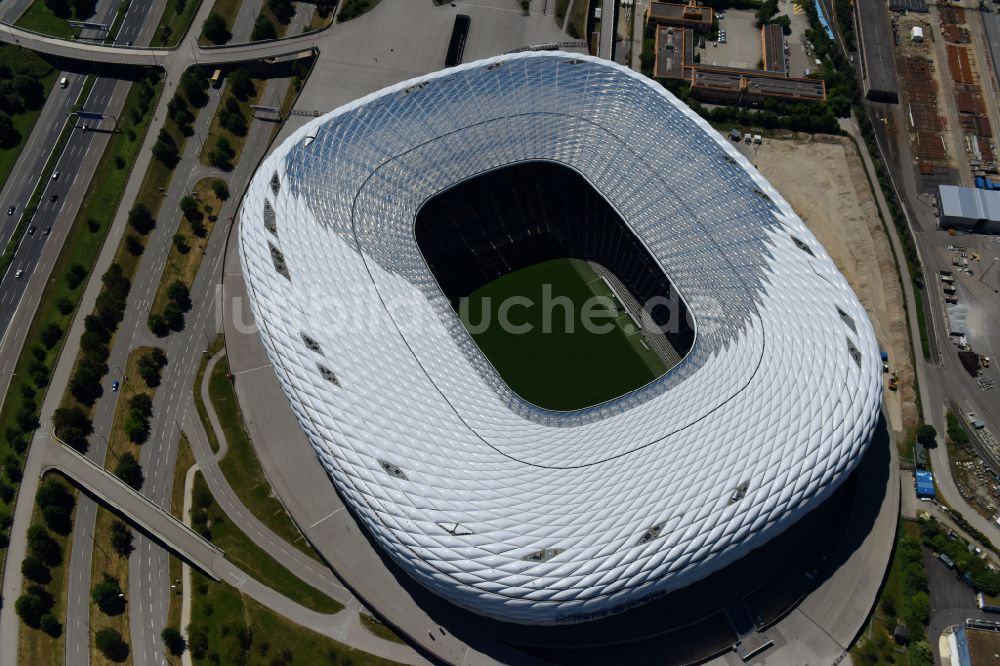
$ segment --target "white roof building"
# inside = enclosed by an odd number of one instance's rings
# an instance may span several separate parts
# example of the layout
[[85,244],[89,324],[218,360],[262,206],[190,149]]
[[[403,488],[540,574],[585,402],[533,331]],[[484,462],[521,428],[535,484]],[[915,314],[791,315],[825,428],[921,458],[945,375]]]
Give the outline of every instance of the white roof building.
[[944,185],[938,185],[937,198],[939,222],[943,228],[956,227],[987,233],[1000,233],[1000,190],[991,190]]
[[[822,247],[775,189],[706,122],[654,82],[608,61],[557,52],[529,52],[470,63],[386,88],[310,122],[287,139],[261,164],[242,205],[239,237],[242,261],[256,321],[280,382],[321,461],[349,506],[379,546],[420,583],[468,610],[506,621],[538,624],[582,621],[619,611],[709,575],[770,540],[829,497],[854,468],[870,441],[880,407],[881,367],[874,333],[861,305]],[[573,412],[549,412],[519,399],[498,376],[464,328],[428,268],[414,237],[414,217],[427,200],[455,184],[504,165],[548,161],[576,170],[615,209],[683,298],[694,322],[694,343],[679,364],[651,383],[608,402]]]

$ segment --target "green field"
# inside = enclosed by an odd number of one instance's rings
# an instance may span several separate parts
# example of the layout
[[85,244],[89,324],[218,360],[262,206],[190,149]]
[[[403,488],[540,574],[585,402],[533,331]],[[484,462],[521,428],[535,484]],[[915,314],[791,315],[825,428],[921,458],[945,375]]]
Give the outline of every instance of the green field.
[[[560,411],[580,409],[611,399],[642,386],[664,373],[666,367],[657,355],[644,347],[632,321],[616,303],[609,289],[586,262],[574,259],[558,259],[537,264],[506,275],[474,292],[460,312],[463,322],[481,349],[511,389],[525,400],[543,408]],[[591,321],[601,326],[583,326],[588,303]],[[527,301],[507,301],[517,297],[530,299],[532,306],[521,305]],[[511,326],[500,326],[503,313]],[[571,309],[561,304],[572,302]]]

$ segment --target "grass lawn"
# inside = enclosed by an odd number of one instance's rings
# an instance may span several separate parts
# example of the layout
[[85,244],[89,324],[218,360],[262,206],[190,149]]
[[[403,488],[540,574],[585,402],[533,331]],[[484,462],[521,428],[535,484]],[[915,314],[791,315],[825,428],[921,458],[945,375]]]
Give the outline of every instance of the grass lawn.
[[[0,61],[16,72],[23,71],[40,81],[43,87],[43,97],[47,98],[53,88],[58,72],[52,65],[30,50],[12,45],[0,45]],[[5,182],[25,142],[28,138],[41,112],[41,107],[36,110],[28,110],[11,116],[14,127],[20,136],[20,141],[15,145],[8,148],[0,148],[0,184]],[[18,202],[18,215],[26,202]]]
[[306,584],[271,557],[243,532],[230,521],[211,495],[200,471],[195,474],[194,498],[204,497],[210,500],[204,508],[205,518],[198,520],[197,500],[192,511],[192,525],[196,531],[203,532],[205,524],[210,532],[209,539],[225,552],[227,558],[255,579],[302,605],[318,612],[331,614],[343,610],[343,605]]
[[586,40],[587,36],[585,35],[587,23],[588,13],[590,6],[590,0],[574,0],[573,4],[566,26],[566,32],[572,37]]
[[315,31],[323,29],[329,26],[333,22],[335,13],[334,11],[330,11],[326,17],[322,17],[318,11],[313,11],[313,12],[310,22],[306,31]]
[[[293,523],[282,505],[275,497],[253,449],[252,443],[243,423],[243,419],[232,382],[227,376],[229,372],[228,357],[223,357],[216,364],[209,380],[209,396],[223,429],[229,449],[218,465],[239,498],[253,514],[279,536],[305,554],[319,561],[317,555]],[[211,430],[211,423],[205,422],[205,430]]]
[[[213,664],[212,655],[217,655],[223,664],[252,663],[284,663],[337,666],[388,666],[395,663],[354,649],[339,642],[292,623],[249,598],[242,596],[238,590],[225,583],[211,581],[196,571],[192,576],[194,588],[192,602],[192,626],[197,630],[204,629],[207,637],[204,654],[192,654],[194,664]],[[251,640],[248,650],[244,653],[239,648],[236,637],[244,627],[249,627]],[[284,653],[288,658],[281,662],[276,659]]]
[[[231,88],[227,85],[202,145],[202,150],[199,158],[204,165],[211,165],[208,155],[215,147],[220,137],[226,137],[235,153],[231,161],[234,168],[239,162],[248,133],[242,136],[234,134],[225,129],[221,125],[221,116],[227,102],[233,96]],[[255,88],[255,94],[247,98],[247,100],[239,103],[240,109],[247,121],[248,129],[253,120],[253,114],[249,106],[257,103],[267,83],[266,79],[252,78]]]
[[124,427],[129,410],[128,402],[138,393],[147,393],[151,399],[155,396],[155,388],[148,386],[140,376],[138,364],[140,357],[152,351],[154,347],[138,347],[130,351],[124,369],[124,377],[121,381],[112,427],[108,439],[108,448],[105,459],[105,467],[110,470],[114,469],[118,458],[126,453],[131,453],[138,461],[141,453],[141,445],[131,441],[126,434]]
[[[140,446],[130,441],[124,431],[124,423],[127,416],[129,400],[138,393],[147,393],[153,399],[156,390],[148,387],[139,375],[138,359],[154,348],[150,347],[140,347],[131,350],[123,372],[129,379],[122,382],[116,405],[113,423],[108,439],[108,449],[105,460],[105,467],[113,470],[118,457],[128,452],[140,459]],[[103,507],[99,507],[94,532],[95,547],[93,552],[91,579],[93,585],[100,581],[104,572],[117,578],[122,589],[128,590],[129,570],[128,559],[118,556],[111,547],[111,528],[116,516]],[[128,611],[116,616],[107,616],[92,604],[90,611],[90,625],[96,632],[107,626],[119,630],[126,642],[130,641]],[[90,663],[102,666],[109,666],[116,663],[104,657],[91,641]]]
[[[852,661],[856,664],[895,664],[906,666],[910,664],[909,656],[904,651],[900,652],[892,637],[896,622],[885,611],[886,607],[900,610],[904,607],[902,579],[904,566],[903,559],[896,548],[883,589],[868,624],[851,650]],[[919,525],[914,521],[900,520],[897,538],[908,535],[920,540],[921,532]],[[876,657],[876,662],[871,661],[872,656]]]
[[164,10],[151,42],[151,46],[175,46],[186,34],[190,28],[195,15],[201,4],[201,0],[170,0]]
[[[642,347],[639,334],[626,313],[615,305],[610,291],[586,262],[574,259],[558,259],[537,264],[504,276],[474,292],[460,316],[476,342],[510,388],[524,399],[543,408],[562,411],[584,408],[614,398],[648,383],[665,372],[664,364],[653,352]],[[509,307],[506,319],[513,326],[531,328],[524,332],[506,331],[499,323],[511,298],[529,298],[533,305]],[[546,290],[550,285],[552,301],[569,298],[573,305],[570,317],[564,307],[543,308]],[[584,330],[583,322],[588,302],[590,312],[609,313],[602,317],[594,316],[592,321],[609,330],[601,332]],[[479,324],[487,325],[481,332],[474,328]]]
[[557,24],[561,29],[570,1],[570,0],[557,0],[555,11],[555,19]]
[[373,634],[383,639],[405,645],[405,641],[396,634],[388,627],[380,622],[370,615],[363,612],[359,614],[361,624],[369,631]]
[[[183,507],[184,483],[188,469],[195,463],[194,456],[185,434],[180,434],[171,497],[171,512],[178,520],[183,520],[182,511]],[[179,586],[171,591],[168,609],[167,626],[173,626],[183,631],[181,624],[182,588]],[[180,560],[171,554],[169,558],[169,577],[172,582],[182,579],[182,565]],[[164,654],[168,663],[172,666],[181,666],[181,657],[175,657],[164,649]]]
[[190,289],[196,276],[222,203],[212,191],[211,184],[218,179],[213,177],[200,180],[193,188],[194,196],[204,214],[202,223],[205,230],[203,236],[196,235],[189,220],[182,214],[177,233],[183,237],[188,248],[184,253],[179,250],[176,243],[172,244],[150,310],[157,313],[162,312],[169,301],[168,292],[170,285],[179,279]]
[[[128,558],[119,556],[112,548],[110,540],[111,525],[117,518],[111,511],[100,505],[97,511],[94,536],[94,545],[91,564],[91,583],[92,587],[102,580],[105,573],[118,579],[121,589],[128,595],[128,577],[129,565]],[[125,642],[131,644],[129,613],[127,606],[122,613],[109,616],[102,612],[95,603],[90,603],[89,624],[94,633],[110,626],[122,635]],[[90,640],[90,664],[97,666],[112,666],[118,663],[105,657]]]
[[[18,654],[20,663],[35,666],[59,666],[64,663],[66,626],[59,638],[53,638],[39,629],[30,628],[20,621],[19,626],[19,644]],[[50,568],[52,579],[45,587],[54,597],[52,612],[61,623],[65,624],[66,613],[68,561],[72,548],[72,533],[65,537],[50,531],[50,534],[61,547],[63,555],[63,563]],[[45,524],[36,503],[32,513],[31,524]],[[5,600],[5,607],[13,610],[15,599]],[[20,570],[21,562],[11,563],[11,572]],[[67,483],[73,496],[78,500],[79,494],[71,485]],[[30,582],[22,580],[22,592]]]
[[[222,17],[226,25],[226,30],[231,32],[243,0],[215,0],[212,7],[211,12],[217,14]],[[199,36],[199,44],[204,46],[213,44],[202,36]],[[203,29],[198,25],[199,32]]]
[[[282,24],[277,18],[266,2],[261,5],[261,10],[258,16],[266,17],[275,27],[278,38],[285,37],[289,26],[289,24]],[[311,9],[307,6],[303,6],[301,3],[297,6],[293,4],[296,12]]]
[[340,4],[339,11],[337,15],[337,21],[342,22],[355,18],[371,10],[374,6],[378,4],[379,0],[343,0]]
[[[129,110],[140,106],[138,86],[133,85],[126,99],[120,124],[122,133],[113,136],[101,160],[79,211],[42,294],[26,338],[29,342],[39,340],[43,329],[53,322],[65,332],[72,322],[77,304],[86,285],[86,280],[72,287],[67,280],[71,267],[78,264],[90,272],[101,249],[123,189],[125,180],[142,142],[162,84],[156,84],[147,112],[136,123]],[[62,349],[65,338],[48,350],[39,344],[27,344],[18,358],[9,389],[0,412],[0,427],[5,434],[19,428],[18,415],[22,413],[38,414],[38,407],[44,399],[50,372]],[[25,450],[8,436],[0,439],[0,459],[12,455],[21,459]],[[115,156],[122,156],[124,167],[117,168]],[[96,226],[87,224],[87,219],[97,220]],[[0,506],[0,513],[14,510]],[[5,550],[0,550],[0,561],[5,556]]]
[[171,513],[179,520],[183,521],[183,506],[185,477],[189,469],[196,462],[186,435],[181,433],[179,440],[171,497]]
[[68,19],[57,17],[49,8],[44,0],[34,0],[14,24],[18,27],[51,36],[69,39],[74,36],[74,31],[69,25],[68,20],[85,20],[90,17],[78,18],[73,13]]
[[213,428],[210,427],[210,422],[208,418],[206,407],[201,396],[201,386],[209,359],[224,346],[224,338],[222,334],[218,334],[211,344],[207,353],[203,354],[192,390],[194,402],[200,418],[205,428],[210,447],[213,453],[217,453],[220,447]]

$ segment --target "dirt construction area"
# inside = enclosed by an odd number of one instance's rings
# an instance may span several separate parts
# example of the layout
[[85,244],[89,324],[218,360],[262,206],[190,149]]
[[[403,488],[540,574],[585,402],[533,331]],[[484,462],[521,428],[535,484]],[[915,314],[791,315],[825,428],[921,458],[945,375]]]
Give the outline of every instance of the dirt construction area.
[[917,426],[917,414],[913,384],[914,374],[902,292],[889,242],[877,212],[876,204],[855,146],[849,139],[823,135],[811,136],[802,135],[798,138],[768,139],[754,148],[748,156],[761,172],[780,192],[819,240],[845,276],[865,308],[872,323],[881,349],[889,353],[889,372],[883,375],[885,387],[895,372],[899,385],[897,391],[885,390],[885,402],[891,427],[900,435]]

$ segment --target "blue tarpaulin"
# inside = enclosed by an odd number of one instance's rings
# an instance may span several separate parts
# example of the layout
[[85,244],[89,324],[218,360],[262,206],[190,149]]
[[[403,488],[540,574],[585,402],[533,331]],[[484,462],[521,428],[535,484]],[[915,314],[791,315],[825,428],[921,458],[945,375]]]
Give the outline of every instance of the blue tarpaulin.
[[926,471],[916,471],[915,475],[916,495],[921,498],[933,498],[935,494],[932,472]]

